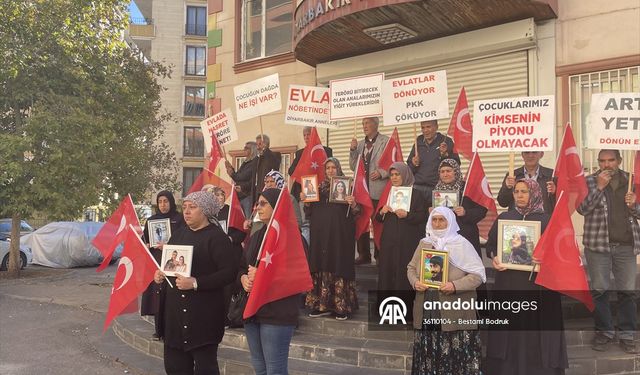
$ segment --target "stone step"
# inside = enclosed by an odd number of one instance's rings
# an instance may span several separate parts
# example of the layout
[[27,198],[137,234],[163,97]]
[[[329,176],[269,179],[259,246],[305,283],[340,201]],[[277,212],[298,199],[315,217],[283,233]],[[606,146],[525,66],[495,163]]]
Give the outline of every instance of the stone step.
[[640,356],[625,353],[617,344],[613,344],[607,352],[600,352],[592,350],[590,346],[568,347],[569,367],[565,375],[601,375],[634,374],[640,374]]

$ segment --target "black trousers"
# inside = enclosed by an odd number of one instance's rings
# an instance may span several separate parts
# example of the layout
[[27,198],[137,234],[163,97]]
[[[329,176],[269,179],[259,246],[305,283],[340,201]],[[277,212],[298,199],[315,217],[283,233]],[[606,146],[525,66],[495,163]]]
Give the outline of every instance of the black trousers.
[[217,359],[217,353],[218,345],[214,344],[202,346],[189,351],[184,351],[180,349],[173,348],[165,344],[164,347],[164,362],[165,370],[168,375],[220,375]]

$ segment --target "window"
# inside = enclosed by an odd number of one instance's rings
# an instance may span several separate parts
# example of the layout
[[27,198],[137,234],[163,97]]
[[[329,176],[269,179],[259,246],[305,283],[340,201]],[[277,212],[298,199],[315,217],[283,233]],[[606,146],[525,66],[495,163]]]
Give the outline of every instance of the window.
[[205,113],[205,87],[185,87],[185,99],[184,116],[193,116],[204,117]]
[[184,139],[183,156],[194,157],[204,157],[204,141],[202,131],[200,127],[184,127]]
[[292,50],[292,33],[293,5],[291,0],[243,0],[242,5],[242,33],[241,60],[243,61],[267,57],[288,52]]
[[195,181],[202,171],[202,168],[196,168],[184,167],[183,170],[183,196],[186,196],[191,187]]
[[206,11],[206,7],[192,6],[187,6],[187,12],[185,32],[187,35],[191,35],[206,36],[206,22],[207,16]]
[[[569,102],[570,108],[569,115],[569,119],[575,132],[580,134],[575,136],[579,148],[584,150],[587,140],[588,134],[586,121],[590,111],[591,94],[596,93],[635,92],[640,92],[640,83],[639,78],[640,66],[575,75],[569,77]],[[585,166],[591,166],[597,169],[596,153],[591,152],[582,156]]]
[[186,46],[186,54],[185,75],[205,76],[206,60],[205,62],[206,48],[203,46]]

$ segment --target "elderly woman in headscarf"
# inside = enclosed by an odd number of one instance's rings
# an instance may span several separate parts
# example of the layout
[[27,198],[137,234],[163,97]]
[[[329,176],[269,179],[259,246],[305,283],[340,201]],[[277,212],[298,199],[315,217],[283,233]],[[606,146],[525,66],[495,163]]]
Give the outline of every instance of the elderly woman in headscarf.
[[[507,300],[516,293],[530,299],[538,298],[538,311],[521,312],[514,317],[526,323],[529,331],[501,330],[490,330],[488,335],[487,352],[484,367],[485,373],[490,374],[556,375],[563,374],[568,365],[566,344],[562,327],[562,311],[559,295],[535,284],[535,278],[530,280],[530,273],[516,270],[507,270],[501,260],[497,257],[498,227],[501,220],[539,221],[543,233],[551,216],[544,212],[543,196],[540,187],[536,181],[531,179],[522,179],[516,182],[513,190],[514,208],[500,214],[490,230],[486,246],[487,256],[493,260],[493,267],[497,270],[494,287],[494,300]],[[545,330],[544,325],[549,322],[555,322],[554,330]],[[512,294],[508,295],[497,291],[510,290]]]
[[168,286],[163,271],[157,270],[154,277],[155,282],[162,285],[159,316],[160,320],[160,336],[164,342],[164,363],[167,374],[197,373],[202,374],[218,374],[217,349],[224,334],[225,315],[224,311],[223,288],[234,280],[237,270],[237,263],[229,255],[233,250],[230,240],[214,218],[222,206],[210,192],[199,191],[190,194],[183,199],[182,211],[186,226],[172,234],[168,245],[186,245],[192,248],[191,272],[189,276],[168,277],[173,287]]
[[477,253],[481,255],[479,235],[478,223],[485,218],[487,212],[487,208],[481,206],[469,198],[463,196],[465,182],[463,179],[459,163],[452,159],[444,159],[439,166],[439,180],[434,189],[435,190],[455,191],[458,195],[458,203],[463,202],[452,208],[455,214],[457,223],[460,228],[459,234],[466,238],[474,247]]
[[[453,211],[445,207],[437,207],[430,214],[426,227],[426,237],[422,239],[415,250],[412,260],[407,266],[407,277],[416,292],[413,310],[414,314],[413,326],[415,330],[413,353],[412,375],[463,374],[467,375],[480,374],[481,348],[480,335],[475,322],[476,314],[472,300],[476,298],[476,288],[486,280],[485,270],[482,262],[471,243],[457,233],[459,229]],[[447,252],[448,277],[438,289],[430,288],[422,280],[420,274],[423,248]],[[454,302],[458,300],[471,303],[471,308],[462,310],[424,310],[424,301]],[[429,319],[442,319],[441,323],[432,323]]]
[[[146,220],[148,221],[152,220],[165,219],[169,219],[170,225],[171,233],[175,233],[180,228],[185,225],[181,214],[177,212],[177,208],[173,194],[169,191],[164,190],[158,193],[156,199],[157,212]],[[154,315],[155,323],[155,330],[153,336],[154,341],[158,339],[158,320],[156,316],[158,312],[159,304],[159,297],[160,289],[155,283],[151,283],[142,295],[141,304],[141,315]],[[163,244],[160,244],[155,247],[149,247],[149,233],[148,226],[145,226],[143,234],[143,240],[147,245],[151,254],[159,265],[162,258],[162,252]]]
[[[267,189],[282,189],[285,184],[285,178],[279,171],[275,170],[271,170],[265,175],[264,182],[264,186],[263,191]],[[245,229],[251,229],[251,235],[252,235],[262,228],[264,224],[262,222],[259,218],[257,214],[257,201],[253,209],[250,219],[245,220]]]
[[[389,291],[412,290],[410,285],[404,276],[407,265],[411,259],[415,248],[420,240],[425,234],[425,226],[427,218],[426,210],[427,206],[423,195],[419,190],[413,189],[414,177],[408,166],[402,162],[395,162],[390,167],[388,171],[391,186],[402,187],[412,187],[411,199],[409,210],[399,209],[393,210],[389,204],[384,204],[375,216],[375,220],[383,223],[380,244],[380,249],[378,261],[378,291]],[[413,296],[409,294],[404,299],[410,313],[412,310]],[[411,321],[411,313],[407,318]]]
[[[331,177],[344,176],[339,161],[335,158],[331,157],[324,162],[325,174],[325,180],[321,182],[318,188],[319,192],[319,202],[305,203],[305,215],[310,221],[310,231],[309,264],[313,282],[313,289],[307,294],[306,305],[311,311],[309,317],[319,317],[334,314],[337,320],[346,320],[358,307],[355,276],[355,266],[353,253],[355,246],[355,216],[360,213],[360,206],[356,204],[352,194],[346,197],[346,203],[329,202]],[[300,192],[300,201],[305,200],[304,192]]]

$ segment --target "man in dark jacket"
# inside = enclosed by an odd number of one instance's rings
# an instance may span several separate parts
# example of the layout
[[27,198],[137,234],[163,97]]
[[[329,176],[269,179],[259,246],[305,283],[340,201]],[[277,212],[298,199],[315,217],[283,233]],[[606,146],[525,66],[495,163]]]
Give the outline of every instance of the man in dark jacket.
[[252,204],[256,201],[258,196],[262,191],[264,187],[264,179],[267,173],[273,170],[279,171],[281,162],[281,154],[270,150],[270,138],[265,134],[261,134],[256,137],[256,142],[258,154],[253,173],[254,179],[252,189]]
[[242,208],[246,217],[250,215],[253,205],[252,188],[255,183],[254,180],[255,174],[254,174],[258,151],[256,142],[246,142],[244,147],[245,159],[238,170],[236,171],[229,161],[225,160],[225,166],[228,174],[236,184],[235,189],[241,202]]
[[547,168],[540,165],[539,162],[545,152],[522,152],[521,155],[524,162],[523,166],[514,170],[514,177],[510,177],[506,175],[501,188],[498,194],[497,200],[501,207],[505,207],[510,209],[514,207],[513,190],[516,181],[520,179],[533,179],[538,183],[542,191],[545,213],[552,214],[556,199],[555,195],[556,187],[553,181],[553,169]]

